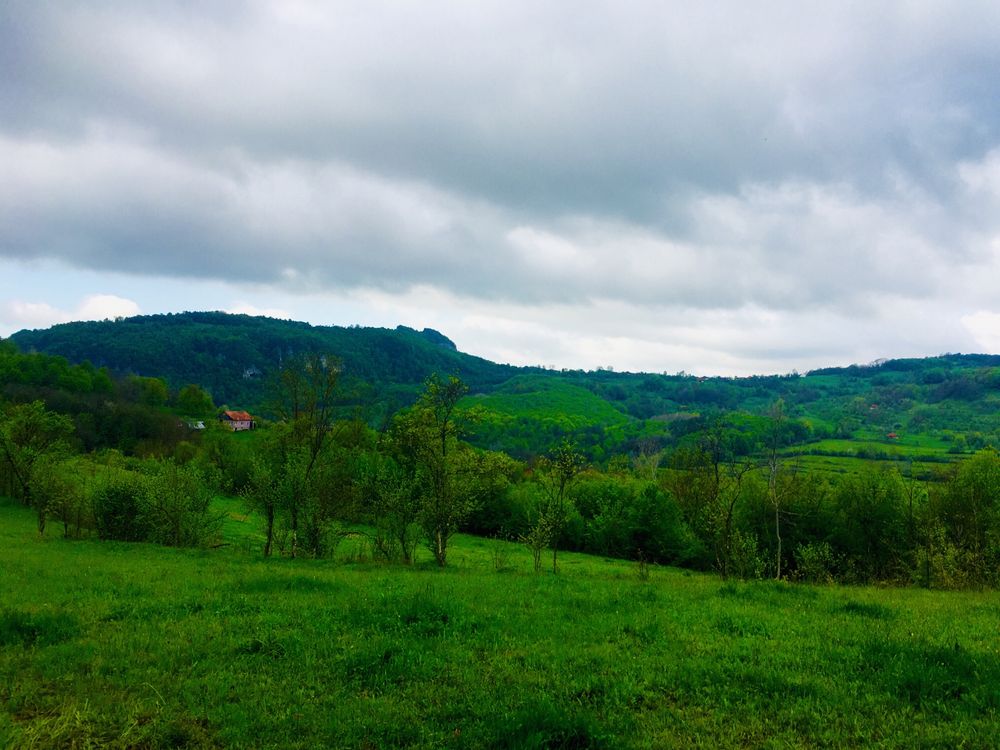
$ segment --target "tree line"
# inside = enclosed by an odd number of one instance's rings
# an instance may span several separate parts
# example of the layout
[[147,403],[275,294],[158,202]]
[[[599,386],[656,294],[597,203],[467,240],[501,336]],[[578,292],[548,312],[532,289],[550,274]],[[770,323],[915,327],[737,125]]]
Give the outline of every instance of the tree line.
[[263,555],[329,556],[346,534],[365,535],[374,555],[386,561],[411,564],[422,545],[438,566],[448,565],[449,540],[460,530],[525,544],[537,568],[558,571],[558,550],[572,550],[718,572],[722,577],[770,577],[817,581],[913,583],[937,587],[997,585],[1000,566],[1000,456],[988,447],[927,483],[916,466],[872,464],[863,471],[838,477],[801,471],[781,450],[796,428],[778,400],[746,430],[744,417],[722,415],[690,425],[682,441],[668,451],[652,442],[597,466],[568,438],[543,455],[518,461],[503,452],[474,448],[466,439],[480,415],[459,405],[468,388],[456,377],[430,376],[415,404],[399,411],[377,431],[359,417],[337,416],[341,364],[334,356],[311,353],[287,358],[268,388],[275,421],[252,435],[237,436],[211,423],[206,431],[187,431],[163,406],[211,410],[211,397],[194,385],[172,396],[157,379],[95,377],[93,368],[83,368],[91,382],[76,393],[114,397],[171,421],[181,438],[173,441],[168,455],[151,457],[106,446],[87,451],[85,410],[62,414],[45,401],[8,398],[0,406],[0,491],[35,509],[40,534],[56,523],[65,535],[180,545],[219,544],[222,519],[212,508],[213,494],[237,495],[262,521]]

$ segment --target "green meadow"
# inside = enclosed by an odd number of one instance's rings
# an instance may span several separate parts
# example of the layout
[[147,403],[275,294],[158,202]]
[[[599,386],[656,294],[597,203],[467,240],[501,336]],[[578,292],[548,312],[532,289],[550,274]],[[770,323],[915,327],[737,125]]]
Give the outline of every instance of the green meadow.
[[149,545],[39,538],[30,511],[0,500],[0,745],[16,748],[77,747],[611,748],[730,747],[995,747],[1000,733],[1000,596],[995,592],[945,592],[891,588],[815,587],[770,582],[722,583],[717,577],[564,553],[559,575],[533,573],[530,554],[518,546],[457,536],[446,570],[434,567],[427,553],[411,568],[373,564],[361,537],[347,538],[330,561],[259,557],[255,524],[234,500],[224,504],[227,546],[212,550],[178,550]]

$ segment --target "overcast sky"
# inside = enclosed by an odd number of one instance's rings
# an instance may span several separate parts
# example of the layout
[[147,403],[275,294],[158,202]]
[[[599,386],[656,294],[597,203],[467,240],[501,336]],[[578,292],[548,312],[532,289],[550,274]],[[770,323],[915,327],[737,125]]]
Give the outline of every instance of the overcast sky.
[[433,2],[52,2],[7,0],[0,5],[0,335],[68,320],[195,309],[222,309],[333,324],[433,326],[464,350],[506,363],[712,374],[768,373],[947,351],[1000,351],[1000,3],[990,2]]

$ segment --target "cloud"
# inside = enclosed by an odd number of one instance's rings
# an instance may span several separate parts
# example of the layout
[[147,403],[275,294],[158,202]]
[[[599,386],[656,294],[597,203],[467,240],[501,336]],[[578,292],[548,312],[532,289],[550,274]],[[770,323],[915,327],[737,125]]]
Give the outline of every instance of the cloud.
[[251,316],[260,316],[280,319],[289,320],[294,318],[293,314],[283,309],[277,308],[261,308],[249,303],[240,301],[226,309],[225,312],[236,314],[243,314]]
[[[0,258],[150,278],[210,281],[258,290],[249,309],[286,313],[295,308],[267,300],[305,295],[396,300],[400,311],[420,296],[437,305],[460,300],[489,319],[508,317],[539,336],[527,346],[542,360],[593,351],[635,362],[697,356],[726,367],[787,363],[816,356],[839,357],[894,346],[872,326],[888,325],[897,340],[934,347],[945,337],[975,342],[963,318],[990,307],[1000,266],[1000,110],[993,73],[1000,65],[1000,5],[974,1],[957,14],[949,3],[892,3],[867,6],[701,3],[684,11],[659,3],[518,6],[499,2],[353,7],[338,4],[260,1],[236,4],[16,3],[0,15],[0,62],[10,74],[0,78]],[[928,309],[948,324],[928,338],[918,332]],[[636,320],[657,321],[655,329],[636,338],[630,331]],[[523,324],[556,309],[560,323]],[[16,314],[56,319],[55,307]],[[594,326],[615,328],[587,344]],[[516,335],[503,351],[516,352]]]
[[78,320],[101,320],[138,315],[141,311],[139,305],[132,300],[109,294],[94,294],[84,297],[76,307],[70,310],[61,309],[44,302],[27,302],[19,300],[7,301],[0,309],[0,323],[5,328],[12,331],[24,328],[44,328],[55,324]]
[[139,305],[131,300],[114,295],[106,294],[95,294],[85,298],[73,315],[73,319],[86,320],[99,320],[138,315],[140,311]]
[[972,314],[962,317],[961,321],[974,338],[976,342],[983,350],[993,352],[1000,352],[1000,313],[987,310],[981,310]]

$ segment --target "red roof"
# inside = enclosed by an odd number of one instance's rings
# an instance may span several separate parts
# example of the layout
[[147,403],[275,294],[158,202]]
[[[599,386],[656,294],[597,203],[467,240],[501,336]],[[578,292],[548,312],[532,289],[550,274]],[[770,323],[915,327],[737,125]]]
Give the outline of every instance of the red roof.
[[225,411],[222,416],[232,421],[252,421],[252,417],[247,411]]

